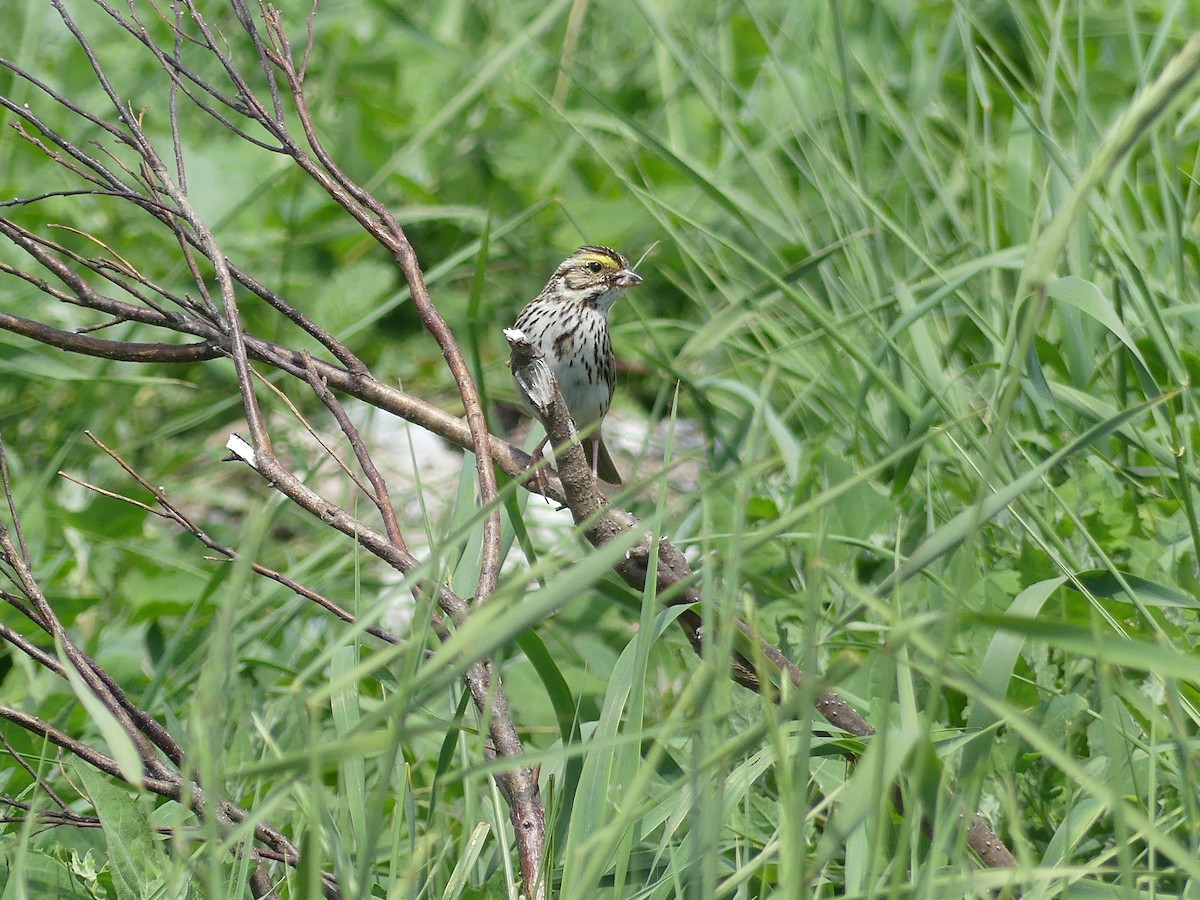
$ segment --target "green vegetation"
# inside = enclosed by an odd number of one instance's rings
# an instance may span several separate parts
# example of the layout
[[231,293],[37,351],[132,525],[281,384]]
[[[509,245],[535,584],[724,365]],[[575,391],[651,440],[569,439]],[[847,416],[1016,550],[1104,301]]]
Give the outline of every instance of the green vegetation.
[[[420,256],[433,298],[477,371],[496,433],[513,398],[501,332],[564,254],[585,241],[610,244],[641,264],[647,283],[614,308],[614,349],[623,363],[615,414],[669,423],[624,470],[632,485],[614,498],[695,560],[711,652],[697,658],[653,593],[636,594],[541,499],[504,488],[506,562],[491,619],[467,624],[463,642],[437,650],[427,597],[413,613],[412,640],[391,648],[238,563],[218,561],[171,522],[58,476],[154,502],[83,434],[91,431],[217,539],[378,623],[411,597],[375,559],[284,500],[245,467],[219,462],[227,433],[244,428],[237,382],[228,360],[150,367],[66,354],[0,329],[0,428],[35,576],[74,639],[186,746],[198,780],[253,813],[231,836],[176,803],[126,789],[5,721],[0,734],[80,814],[100,813],[104,829],[47,828],[27,816],[0,826],[0,882],[7,897],[249,897],[250,862],[230,851],[260,821],[284,831],[306,855],[301,867],[270,866],[281,898],[320,897],[320,871],[334,872],[346,897],[518,897],[512,830],[460,674],[472,657],[493,652],[547,805],[552,894],[566,898],[977,897],[1200,897],[1200,520],[1197,516],[1200,162],[1200,9],[1194,4],[874,3],[352,2],[320,7],[306,85],[318,129],[338,165],[390,205]],[[358,352],[379,378],[459,413],[456,390],[391,258],[290,161],[245,142],[180,101],[189,192],[226,254]],[[86,254],[120,255],[155,282],[195,294],[179,245],[149,219],[116,198],[62,196],[0,213]],[[469,597],[478,576],[480,522],[471,467],[392,496],[426,577]],[[863,741],[834,734],[803,696],[778,706],[727,678],[739,616],[858,708],[880,733]],[[0,39],[0,54],[98,114],[113,115],[85,59],[51,8],[28,3]],[[93,46],[168,152],[167,82],[152,57],[81,0],[70,3]],[[0,701],[103,748],[110,745],[73,685],[0,648]],[[7,127],[0,139],[0,200],[82,187]],[[261,391],[279,453],[319,490],[342,491],[340,472],[265,384]],[[102,320],[0,274],[0,310],[74,330]],[[76,141],[95,140],[128,165],[129,154],[4,70],[0,92]],[[1019,859],[1017,872],[983,869],[964,841],[961,814],[980,811]],[[0,794],[43,811],[57,808],[29,774],[0,749]],[[335,445],[341,435],[307,386],[259,369]],[[247,331],[319,352],[263,304],[243,300]],[[249,69],[254,52],[222,2],[205,12]],[[124,321],[97,333],[115,340],[164,341],[162,332]],[[283,11],[294,49],[304,47],[304,3]],[[30,268],[26,256],[0,240],[0,263]],[[30,635],[28,622],[6,604],[0,623]],[[700,450],[670,435],[687,427],[704,435]]]

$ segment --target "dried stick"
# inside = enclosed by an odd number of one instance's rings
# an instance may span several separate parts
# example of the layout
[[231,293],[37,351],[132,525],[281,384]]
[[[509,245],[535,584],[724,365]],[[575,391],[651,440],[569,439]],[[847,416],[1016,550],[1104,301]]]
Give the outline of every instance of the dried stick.
[[457,386],[471,433],[482,504],[495,506],[484,521],[480,571],[474,601],[481,604],[494,592],[498,576],[501,541],[499,508],[495,505],[497,485],[490,449],[489,435],[480,395],[464,356],[453,334],[431,300],[416,253],[399,223],[386,205],[358,185],[341,170],[323,147],[309,109],[300,71],[295,64],[280,14],[274,8],[267,8],[264,17],[272,47],[266,54],[284,74],[308,144],[316,159],[311,158],[294,145],[288,146],[293,158],[357,219],[372,236],[391,252],[407,281],[412,299],[427,329],[437,341]]
[[[553,446],[564,448],[555,455],[563,491],[574,520],[593,546],[600,547],[629,531],[644,528],[633,515],[605,502],[597,487],[568,410],[544,354],[519,331],[510,328],[504,332],[511,348],[510,367],[530,398]],[[651,559],[657,560],[654,576],[657,596],[665,602],[695,607],[703,600],[684,554],[664,536],[654,547],[649,533],[615,565],[615,569],[634,590],[643,591],[650,576]],[[771,667],[771,675],[795,687],[815,690],[815,708],[831,724],[855,736],[872,737],[877,731],[855,710],[831,689],[818,685],[776,647],[760,637],[745,623],[738,620],[735,627]],[[987,867],[1015,867],[1016,859],[983,819],[975,814],[965,837]],[[744,686],[774,698],[781,696],[773,680],[764,683],[752,659],[735,650],[731,663],[733,679]],[[702,618],[691,608],[678,618],[697,655],[703,651]]]
[[213,359],[221,356],[221,350],[207,341],[189,344],[143,343],[105,340],[62,330],[28,319],[0,311],[0,328],[71,352],[119,361],[144,363],[148,362],[189,363]]
[[[247,817],[247,812],[223,797],[211,800],[199,784],[180,775],[185,763],[182,750],[162,725],[145,711],[137,707],[107,673],[73,642],[37,584],[27,553],[17,547],[7,526],[0,525],[0,565],[29,602],[36,622],[54,637],[66,662],[39,647],[7,626],[0,626],[0,637],[57,676],[67,678],[68,665],[76,671],[90,692],[118,722],[138,751],[144,771],[137,786],[188,805],[201,818],[211,816],[226,833]],[[38,717],[12,707],[0,706],[0,717],[53,743],[101,771],[131,784],[131,775],[112,757],[46,723]],[[299,865],[300,855],[295,845],[269,823],[259,822],[253,834],[291,866]],[[20,523],[0,440],[0,473],[15,532],[20,533]],[[264,872],[251,877],[256,896],[267,896],[261,890],[270,884]],[[333,875],[323,873],[326,896],[339,896]],[[154,748],[161,750],[171,765],[159,758]],[[4,599],[11,603],[13,599],[5,592]]]
[[[234,549],[215,540],[166,497],[165,491],[160,487],[156,487],[118,454],[107,446],[88,430],[84,434],[101,450],[112,459],[143,488],[152,494],[161,512],[150,507],[146,508],[176,523],[204,546],[231,561],[238,559],[238,554]],[[339,619],[349,624],[355,624],[357,620],[355,616],[333,601],[284,574],[255,562],[251,562],[250,567],[255,573],[275,582],[319,606]],[[372,625],[365,628],[368,633],[389,644],[400,644],[401,638],[393,633]],[[119,495],[111,495],[126,502],[137,503],[130,498]],[[77,482],[92,490],[100,490],[94,486],[81,482]],[[65,473],[59,473],[69,478]]]
[[151,744],[112,690],[109,682],[97,673],[97,666],[73,641],[54,613],[33,577],[29,564],[13,542],[7,527],[0,525],[0,558],[18,583],[22,592],[37,612],[40,624],[48,630],[70,665],[84,681],[88,688],[112,714],[135,748],[146,772],[153,777],[164,777],[166,770]]
[[[463,676],[477,711],[486,722],[491,751],[498,757],[514,761],[513,767],[496,774],[495,779],[510,808],[510,818],[514,828],[526,894],[533,900],[545,897],[545,886],[539,879],[545,856],[545,817],[535,768],[518,762],[525,754],[499,677],[490,659],[485,658],[469,664]],[[356,541],[366,550],[406,575],[415,571],[420,563],[410,552],[392,543],[386,535],[371,528],[342,508],[322,497],[302,482],[276,458],[233,434],[227,444],[233,458],[244,462],[259,474],[265,482],[312,515]],[[437,589],[437,603],[455,623],[462,622],[469,610],[468,602],[443,585]]]
[[[25,108],[5,103],[7,109],[39,131],[27,139],[104,194],[127,199],[163,223],[179,242],[201,299],[171,298],[185,313],[169,313],[147,294],[131,292],[144,306],[110,299],[95,291],[74,269],[85,269],[123,288],[131,280],[154,290],[149,281],[127,265],[87,259],[33,237],[10,221],[7,236],[67,285],[67,294],[42,283],[34,285],[63,301],[75,299],[112,317],[200,335],[203,343],[182,349],[175,345],[105,341],[52,329],[16,316],[0,325],[73,352],[138,361],[191,361],[220,353],[232,359],[258,467],[273,480],[286,481],[285,471],[274,457],[265,418],[256,397],[251,358],[275,354],[260,344],[253,356],[247,347],[252,340],[242,327],[235,286],[247,287],[322,342],[344,367],[338,371],[354,379],[366,372],[358,360],[272,293],[242,273],[228,260],[191,204],[180,151],[178,98],[184,94],[218,118],[217,108],[198,98],[204,93],[280,136],[278,151],[287,153],[355,216],[392,253],[410,285],[415,302],[446,357],[465,404],[470,447],[476,452],[482,502],[495,506],[496,478],[479,395],[455,340],[431,302],[415,252],[391,212],[347,179],[320,146],[301,90],[302,74],[294,64],[276,11],[263,7],[269,40],[260,40],[246,4],[234,3],[242,26],[254,41],[272,93],[270,110],[260,104],[194,5],[186,0],[181,3],[202,34],[200,45],[218,56],[236,90],[227,98],[182,67],[182,19],[176,18],[174,46],[170,56],[156,48],[132,10],[126,18],[102,0],[96,4],[152,51],[169,76],[169,121],[176,168],[172,172],[143,129],[140,117],[111,82],[96,51],[60,0],[51,2],[86,57],[114,112],[112,122],[90,114],[8,62],[1,63],[64,107],[96,125],[137,155],[138,165],[128,166],[115,156],[103,161],[54,133]],[[544,852],[544,824],[536,780],[527,769],[500,784],[512,807],[528,890],[534,881]],[[488,718],[493,753],[512,758],[522,750],[504,698],[486,660],[468,680],[475,701]],[[384,559],[413,568],[383,484],[367,456],[358,453],[389,533],[376,547]],[[161,764],[136,727],[148,728],[109,687],[100,672],[90,670],[89,685],[116,711],[143,755],[147,770]],[[485,520],[482,562],[476,599],[481,602],[494,591],[499,561],[499,512],[492,511]],[[284,71],[312,156],[287,134],[287,118],[272,70]],[[13,576],[33,602],[32,613],[59,637],[61,631],[37,594],[26,571],[16,568]],[[315,387],[320,380],[312,364],[289,353],[290,371]],[[467,602],[444,591],[438,600],[454,619],[466,615]],[[191,250],[195,249],[214,268],[215,302]],[[329,390],[318,391],[337,416]],[[171,748],[167,758],[178,759],[177,748]]]
[[[24,815],[10,815],[0,816],[0,823],[22,825],[32,818],[36,824],[50,828],[67,826],[74,828],[102,828],[103,824],[98,816],[92,816],[75,813],[55,794],[51,786],[40,778],[0,733],[0,741],[21,766],[36,780],[40,788],[54,799],[60,806],[59,811],[37,810],[31,805],[6,796],[0,796],[0,804],[16,810],[21,810]],[[263,866],[259,864],[251,876],[252,891],[255,898],[278,898],[277,894],[273,891],[271,879]],[[283,854],[264,848],[252,848],[250,852],[256,859],[280,862],[287,862]],[[168,837],[175,833],[175,829],[165,826],[158,826],[153,830]]]
[[311,357],[305,354],[305,373],[310,387],[334,417],[351,446],[362,469],[371,485],[372,491],[366,493],[381,515],[389,539],[399,547],[408,549],[399,526],[386,483],[380,474],[358,430],[350,420],[343,406],[332,393],[314,365]]

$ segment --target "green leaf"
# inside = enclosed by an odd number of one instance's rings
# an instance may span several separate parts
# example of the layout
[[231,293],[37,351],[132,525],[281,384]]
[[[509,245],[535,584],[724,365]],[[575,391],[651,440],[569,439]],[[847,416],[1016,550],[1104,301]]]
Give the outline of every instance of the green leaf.
[[[1023,634],[999,629],[989,643],[980,671],[981,685],[990,695],[1001,698],[1005,696],[1025,639]],[[1007,614],[1014,617],[1031,618],[1037,616],[1046,601],[1067,579],[1062,576],[1036,583],[1021,591],[1008,607]],[[976,734],[1000,721],[994,710],[986,704],[977,702],[972,705],[966,728],[967,734]],[[990,741],[975,739],[964,748],[960,772],[964,779],[990,750]]]
[[[579,737],[579,711],[569,685],[558,664],[536,631],[530,630],[517,637],[516,642],[534,669],[545,690],[553,708],[563,747],[570,747]],[[559,811],[559,830],[565,831],[581,774],[583,761],[579,755],[573,754],[565,761],[561,788],[557,804]]]
[[87,889],[71,872],[68,866],[53,857],[34,849],[11,847],[0,854],[0,884],[4,888],[0,900],[52,898],[56,900],[93,900],[93,896]]
[[1069,196],[1061,203],[1043,232],[1033,241],[1017,290],[1019,299],[1051,282],[1050,274],[1068,240],[1072,226],[1101,182],[1112,173],[1120,161],[1187,89],[1200,73],[1200,35],[1192,35],[1156,78],[1142,88],[1104,135],[1084,171],[1074,178]]
[[604,576],[616,561],[642,539],[642,531],[631,530],[589,553],[578,563],[558,573],[542,588],[516,598],[496,596],[468,616],[466,621],[427,661],[415,680],[414,692],[419,696],[441,687],[458,677],[470,663],[491,654],[498,648],[511,642],[520,634],[578,595],[581,588]]
[[442,894],[442,900],[459,900],[473,874],[472,869],[484,847],[490,830],[488,823],[482,822],[475,826],[465,844]]
[[1125,602],[1133,602],[1126,587],[1136,595],[1137,600],[1147,607],[1200,608],[1200,599],[1160,583],[1152,581],[1130,573],[1119,572],[1120,580],[1111,570],[1098,569],[1076,574],[1074,579],[1065,581],[1067,587],[1076,590],[1084,589],[1094,596]]
[[825,830],[818,851],[821,859],[827,859],[863,824],[870,813],[879,809],[880,798],[885,796],[919,743],[920,733],[918,729],[895,726],[872,737],[867,744],[867,750],[857,765]]
[[1075,276],[1067,276],[1055,280],[1048,285],[1046,291],[1049,298],[1073,307],[1094,319],[1124,343],[1135,357],[1141,360],[1141,354],[1132,337],[1119,317],[1112,303],[1093,283]]
[[[338,679],[343,686],[329,698],[337,736],[344,739],[353,733],[361,717],[357,682],[340,678],[357,662],[357,648],[353,646],[341,647],[334,655],[331,666],[331,678]],[[366,833],[366,777],[363,756],[347,756],[339,761],[343,804],[347,808],[358,840],[364,840]]]
[[1047,286],[1046,293],[1053,300],[1073,307],[1098,322],[1123,343],[1133,357],[1140,384],[1148,396],[1155,396],[1158,392],[1145,360],[1132,336],[1118,315],[1112,302],[1094,284],[1076,276],[1067,276],[1055,280]]
[[879,587],[878,593],[882,595],[898,583],[902,583],[920,572],[934,561],[956,548],[1025,492],[1038,483],[1046,473],[1074,454],[1098,442],[1130,420],[1175,396],[1174,392],[1148,400],[1126,410],[1094,426],[1013,481],[986,497],[978,504],[959,513],[934,531]]
[[747,501],[746,510],[747,519],[752,522],[759,521],[772,521],[779,518],[779,508],[773,499],[763,496],[753,496]]
[[128,789],[115,784],[110,777],[80,762],[75,768],[97,812],[105,836],[113,882],[120,900],[137,900],[158,895],[165,881],[164,872],[171,866],[167,856],[159,846],[152,827]]
[[1155,643],[1096,632],[1092,629],[1072,626],[1059,622],[1003,615],[980,614],[969,618],[980,624],[1041,640],[1061,650],[1109,664],[1156,674],[1164,678],[1177,678],[1200,686],[1200,658],[1189,651],[1180,651],[1165,643]]

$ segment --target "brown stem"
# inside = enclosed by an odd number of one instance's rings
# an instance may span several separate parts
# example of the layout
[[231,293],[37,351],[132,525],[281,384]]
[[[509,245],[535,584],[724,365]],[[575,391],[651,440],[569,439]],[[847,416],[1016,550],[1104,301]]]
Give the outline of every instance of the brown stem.
[[[312,158],[290,139],[286,143],[287,150],[300,167],[312,177],[382,245],[390,252],[404,275],[414,304],[426,328],[437,342],[454,379],[462,401],[471,435],[482,504],[493,506],[498,491],[487,425],[479,392],[461,349],[448,326],[432,302],[416,253],[399,223],[385,205],[347,176],[326,151],[317,133],[308,105],[300,73],[294,63],[289,42],[278,11],[267,7],[264,20],[275,51],[268,55],[285,75],[306,140],[313,154]],[[484,519],[480,574],[475,593],[475,603],[482,603],[494,592],[499,573],[499,558],[501,545],[500,513],[497,506]]]
[[37,584],[26,561],[13,543],[7,528],[0,525],[0,557],[14,575],[23,593],[31,602],[70,664],[86,684],[89,689],[114,717],[134,744],[146,772],[155,777],[162,777],[166,770],[149,741],[137,726],[126,708],[113,693],[107,680],[97,674],[98,667],[73,641],[57,618]]
[[[544,898],[544,888],[538,880],[545,854],[545,817],[535,770],[527,765],[516,765],[524,752],[499,676],[493,671],[491,659],[482,659],[468,666],[464,678],[477,711],[486,722],[492,751],[500,757],[512,760],[515,767],[497,774],[496,781],[510,808],[527,894],[533,900]],[[235,435],[227,443],[233,457],[246,463],[270,485],[303,509],[356,541],[364,548],[405,575],[417,569],[418,560],[410,553],[338,506],[326,500],[303,483],[274,457],[254,447]],[[437,603],[452,621],[459,623],[466,617],[469,607],[466,601],[442,584],[438,589]]]
[[[232,355],[232,343],[225,329],[197,318],[175,315],[168,316],[99,294],[45,247],[34,235],[7,220],[0,219],[0,231],[70,287],[74,297],[65,294],[26,272],[19,275],[44,293],[63,302],[75,302],[109,315],[204,338],[216,355]],[[469,423],[373,377],[318,360],[311,361],[324,384],[412,422],[467,450],[475,450],[476,439]],[[0,326],[47,344],[75,352],[141,362],[186,362],[193,352],[203,355],[201,350],[181,351],[177,345],[164,344],[155,349],[148,345],[117,346],[122,342],[103,344],[75,340],[76,336],[40,323],[15,317],[0,321]],[[247,335],[243,336],[249,354],[306,381],[308,365],[302,352]],[[494,464],[514,478],[525,472],[532,461],[528,454],[498,438],[488,435],[488,451]],[[548,471],[543,478],[525,486],[561,503],[564,498],[556,476]],[[229,270],[239,282],[260,296],[271,297],[270,291],[231,265]]]
[[222,355],[222,351],[207,341],[190,344],[144,343],[107,340],[65,331],[31,320],[0,311],[0,328],[74,353],[120,361],[143,363],[155,362],[168,363],[189,363],[217,358]]
[[[107,446],[88,430],[84,434],[115,462],[141,486],[153,495],[163,512],[159,513],[150,507],[144,507],[175,522],[207,548],[232,561],[239,557],[234,549],[215,540],[168,499],[164,490],[153,485],[118,454]],[[250,566],[254,572],[294,592],[299,596],[316,604],[344,622],[354,625],[357,621],[355,616],[330,599],[283,574],[253,561]],[[390,644],[400,644],[399,636],[373,625],[364,629],[370,634]],[[125,502],[137,503],[130,498],[112,494]],[[90,489],[97,490],[93,485],[84,485]]]
[[[505,333],[513,352],[509,363],[531,400],[553,446],[565,448],[555,454],[563,492],[574,520],[594,546],[600,547],[633,529],[645,529],[633,515],[604,502],[596,486],[587,457],[577,439],[576,430],[552,372],[540,350],[519,332],[510,330]],[[615,565],[615,569],[634,590],[643,591],[650,576],[651,559],[655,559],[656,595],[665,603],[698,606],[703,600],[684,554],[664,537],[653,547],[650,533]],[[831,724],[859,737],[873,736],[876,730],[835,692],[815,684],[782,651],[757,635],[747,624],[737,619],[736,628],[771,667],[770,673],[796,687],[815,689],[814,708]],[[987,866],[1015,867],[1016,861],[1000,839],[979,816],[975,815],[965,837]],[[781,695],[772,682],[764,684],[754,661],[735,649],[731,663],[731,675],[739,684],[777,699]],[[703,621],[693,607],[677,618],[697,654],[703,651]]]
[[407,548],[399,526],[388,488],[385,481],[380,474],[358,430],[351,421],[344,408],[332,393],[317,371],[310,356],[304,354],[305,372],[310,387],[334,417],[351,446],[362,469],[373,489],[366,493],[381,515],[389,538],[401,548]]
[[[68,752],[100,771],[125,782],[125,776],[115,759],[76,739],[37,717],[11,707],[0,705],[0,718],[43,738]],[[152,793],[187,805],[199,816],[204,817],[209,813],[207,795],[197,783],[183,781],[177,773],[166,772],[158,776],[145,776],[141,786]],[[300,863],[300,854],[295,845],[282,834],[269,825],[261,822],[254,827],[255,837],[270,846],[282,861],[294,867]],[[219,801],[213,811],[226,828],[247,818],[246,811],[226,801]],[[331,875],[323,874],[329,896],[328,885],[335,884]]]

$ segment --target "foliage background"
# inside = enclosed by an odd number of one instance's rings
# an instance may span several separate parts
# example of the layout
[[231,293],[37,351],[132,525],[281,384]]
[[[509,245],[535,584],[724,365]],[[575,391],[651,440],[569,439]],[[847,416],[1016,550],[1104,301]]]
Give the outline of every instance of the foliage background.
[[[1197,803],[1195,423],[1198,109],[1195,89],[1106,176],[1071,235],[1044,308],[1017,293],[1031,243],[1066,199],[1109,127],[1200,23],[1192,3],[751,3],[355,3],[320,8],[308,83],[322,135],[342,167],[390,201],[425,264],[435,302],[474,357],[499,430],[512,397],[499,333],[567,250],[602,241],[646,259],[647,286],[617,306],[613,341],[625,365],[617,408],[637,420],[695,422],[705,441],[692,460],[646,441],[625,503],[696,553],[719,642],[702,664],[644,599],[596,570],[580,590],[579,541],[565,530],[535,532],[536,583],[514,549],[506,597],[570,590],[571,600],[537,629],[546,657],[531,665],[529,639],[506,650],[503,671],[556,812],[555,883],[563,896],[943,896],[987,891],[964,847],[941,785],[988,815],[1022,862],[1025,890],[1085,896],[1198,896],[1200,807]],[[66,356],[0,332],[0,421],[38,577],[88,651],[197,747],[203,771],[287,831],[359,896],[505,896],[507,844],[477,735],[454,687],[405,706],[412,668],[379,663],[360,681],[342,675],[378,649],[242,570],[206,560],[195,545],[135,507],[84,491],[56,476],[60,469],[117,492],[131,487],[81,433],[92,429],[224,541],[366,611],[377,609],[385,574],[217,459],[239,409],[228,364],[150,369]],[[391,262],[299,172],[197,119],[184,123],[190,190],[225,249],[408,390],[453,405],[453,388]],[[790,719],[723,679],[724,609],[747,616],[850,699],[882,730],[865,764],[852,770],[805,713]],[[56,877],[70,896],[126,896],[105,834],[6,825],[7,898]],[[187,280],[173,245],[118,203],[75,197],[46,200],[15,215],[84,229],[168,284]],[[106,111],[88,68],[49,7],[19,7],[0,51],[89,107]],[[245,896],[244,880],[207,834],[195,834],[166,856],[148,839],[132,871],[165,896]],[[83,734],[90,727],[68,688],[8,653],[0,657],[0,698]],[[165,127],[163,77],[93,9],[71,2],[118,81]],[[467,483],[443,506],[420,494],[415,506],[438,572],[472,582]],[[15,197],[72,186],[9,130],[0,139],[0,195]],[[0,282],[0,306],[74,328],[87,324],[11,279]],[[934,534],[963,543],[880,596],[874,588]],[[1032,472],[1016,503],[990,523],[953,517]],[[1078,446],[1089,427],[1180,386],[1179,395]],[[251,304],[246,324],[271,338],[303,343]],[[154,824],[186,824],[178,808],[130,803]],[[25,772],[1,768],[0,791],[33,799]],[[53,756],[6,729],[6,736],[54,775]],[[1031,352],[1013,365],[1008,354],[1022,323],[1031,329]],[[0,75],[4,92],[38,104],[28,86]],[[299,47],[306,7],[285,5]],[[314,889],[301,872],[283,885],[287,897]],[[212,3],[210,18],[237,34],[226,8]],[[1043,471],[1037,466],[1065,446],[1071,455]],[[676,466],[697,483],[680,491]]]

